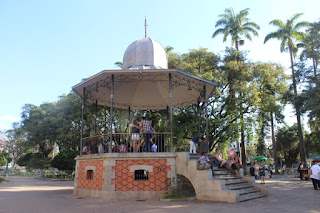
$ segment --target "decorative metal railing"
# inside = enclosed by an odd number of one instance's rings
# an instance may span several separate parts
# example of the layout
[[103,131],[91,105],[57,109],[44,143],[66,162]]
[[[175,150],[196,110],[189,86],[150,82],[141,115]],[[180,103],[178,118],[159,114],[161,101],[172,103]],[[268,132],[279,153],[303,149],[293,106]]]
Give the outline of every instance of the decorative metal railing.
[[[110,144],[111,137],[110,133],[106,134],[83,138],[81,145],[81,155],[86,154],[109,153],[147,152],[162,152],[181,151],[185,151],[189,150],[189,144],[177,144],[171,147],[171,132],[162,132],[164,133],[141,134],[129,133],[113,133],[111,142]],[[135,141],[132,139],[139,139],[140,136],[140,140]]]

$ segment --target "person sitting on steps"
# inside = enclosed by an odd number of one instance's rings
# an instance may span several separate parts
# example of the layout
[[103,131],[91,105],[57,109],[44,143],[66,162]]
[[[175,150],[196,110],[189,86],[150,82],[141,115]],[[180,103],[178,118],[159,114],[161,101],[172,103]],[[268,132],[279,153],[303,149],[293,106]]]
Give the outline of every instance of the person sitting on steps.
[[201,152],[201,155],[199,159],[199,169],[207,169],[211,168],[212,171],[213,169],[213,163],[208,157],[205,152]]
[[238,152],[233,152],[232,159],[232,165],[231,167],[234,172],[235,172],[236,176],[240,176],[239,171],[241,167],[242,164],[239,157]]
[[227,161],[222,159],[222,153],[220,149],[218,148],[216,148],[216,154],[214,154],[214,164],[218,166],[220,168],[222,168],[227,162]]

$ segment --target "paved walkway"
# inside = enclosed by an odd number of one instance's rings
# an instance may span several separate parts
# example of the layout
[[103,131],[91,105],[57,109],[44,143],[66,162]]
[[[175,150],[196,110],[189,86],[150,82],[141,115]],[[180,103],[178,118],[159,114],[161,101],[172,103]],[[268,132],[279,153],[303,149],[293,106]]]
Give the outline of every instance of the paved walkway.
[[320,190],[314,191],[310,181],[301,181],[296,178],[289,178],[279,177],[266,180],[266,185],[269,189],[269,196],[267,197],[236,204],[231,204],[195,201],[179,201],[175,202],[123,200],[123,201],[76,197],[72,195],[73,182],[68,181],[62,182],[56,182],[37,180],[30,177],[8,177],[9,182],[4,183],[0,183],[0,213],[101,213],[128,213],[159,213],[166,212],[189,213],[193,212],[200,213],[204,212],[235,213],[283,213],[287,212],[294,213],[320,213]]

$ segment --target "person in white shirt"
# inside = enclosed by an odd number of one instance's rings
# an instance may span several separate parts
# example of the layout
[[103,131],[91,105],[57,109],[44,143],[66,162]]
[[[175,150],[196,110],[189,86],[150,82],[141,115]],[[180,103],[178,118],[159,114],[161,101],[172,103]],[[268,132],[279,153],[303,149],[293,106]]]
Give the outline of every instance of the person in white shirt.
[[310,177],[312,181],[314,189],[315,190],[316,190],[320,189],[320,164],[316,164],[314,165],[310,168],[311,172]]

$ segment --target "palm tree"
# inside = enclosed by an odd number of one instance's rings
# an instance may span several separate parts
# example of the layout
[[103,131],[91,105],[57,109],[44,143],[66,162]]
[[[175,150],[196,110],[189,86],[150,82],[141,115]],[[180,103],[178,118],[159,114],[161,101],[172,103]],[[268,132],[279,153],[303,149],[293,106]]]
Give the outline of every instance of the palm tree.
[[243,45],[245,40],[241,39],[241,35],[244,35],[247,39],[252,40],[250,34],[251,32],[254,36],[258,36],[257,30],[261,29],[260,28],[256,23],[252,22],[251,23],[248,17],[247,17],[249,13],[249,8],[242,10],[241,10],[239,14],[235,14],[233,8],[229,8],[225,10],[225,14],[222,14],[218,16],[221,17],[216,23],[215,27],[217,27],[222,26],[213,33],[212,38],[216,37],[219,33],[224,35],[223,40],[224,43],[227,39],[229,35],[232,37],[232,42],[235,46],[236,50],[240,50],[238,44]]
[[[252,40],[250,34],[253,34],[254,36],[258,36],[257,30],[261,28],[255,23],[250,21],[248,17],[249,12],[249,8],[241,10],[239,14],[235,14],[233,8],[229,8],[225,10],[225,14],[219,15],[220,19],[216,23],[215,28],[220,27],[213,33],[212,38],[216,37],[219,34],[223,34],[223,42],[225,42],[230,34],[232,40],[232,44],[234,44],[237,51],[239,51],[239,45],[243,45],[245,41],[241,38],[242,34],[246,39]],[[245,129],[244,124],[244,115],[241,103],[240,112],[240,124],[241,152],[241,156],[243,164],[244,173],[246,174],[246,165],[245,146],[244,133]],[[229,82],[231,99],[232,101],[230,104],[233,105],[235,97],[234,86],[232,80]],[[244,93],[240,92],[240,97],[242,97]]]
[[[297,92],[297,88],[294,67],[294,58],[296,55],[299,45],[296,44],[296,42],[301,41],[305,37],[305,33],[298,30],[309,25],[309,23],[304,21],[296,23],[298,18],[304,14],[300,13],[298,14],[294,14],[292,18],[284,22],[280,20],[276,19],[268,23],[275,26],[279,28],[277,31],[269,33],[265,38],[264,43],[265,43],[271,39],[277,39],[281,41],[280,50],[282,51],[280,52],[289,51],[291,63],[292,75],[292,80],[295,98],[298,96]],[[300,150],[300,157],[302,162],[306,163],[306,156],[302,130],[301,123],[301,113],[299,105],[294,101],[294,107],[295,105],[297,119]]]
[[300,56],[300,60],[308,59],[312,59],[314,75],[315,80],[317,77],[317,69],[320,59],[320,22],[314,22],[316,23],[311,23],[308,29],[307,30],[307,34],[303,39],[303,50]]

